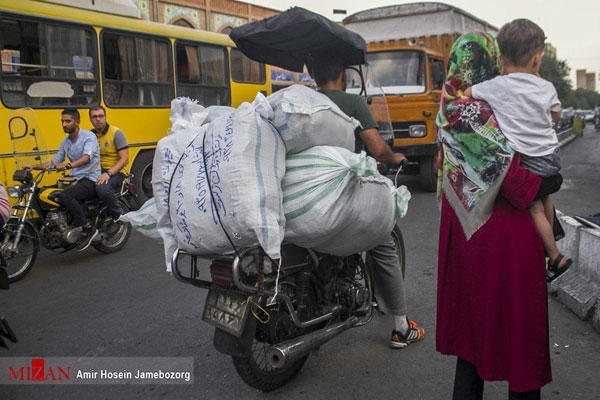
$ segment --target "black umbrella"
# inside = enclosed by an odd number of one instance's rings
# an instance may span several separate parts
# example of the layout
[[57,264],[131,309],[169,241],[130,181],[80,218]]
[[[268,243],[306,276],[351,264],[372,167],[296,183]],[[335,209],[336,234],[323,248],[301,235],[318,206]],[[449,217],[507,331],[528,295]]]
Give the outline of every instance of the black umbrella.
[[334,22],[320,15],[299,7],[294,7],[280,14],[234,28],[229,36],[246,56],[256,61],[280,67],[291,71],[302,72],[305,64],[310,67],[312,60],[321,57],[337,57],[343,60],[346,65],[359,65],[365,63],[366,42],[361,36]]

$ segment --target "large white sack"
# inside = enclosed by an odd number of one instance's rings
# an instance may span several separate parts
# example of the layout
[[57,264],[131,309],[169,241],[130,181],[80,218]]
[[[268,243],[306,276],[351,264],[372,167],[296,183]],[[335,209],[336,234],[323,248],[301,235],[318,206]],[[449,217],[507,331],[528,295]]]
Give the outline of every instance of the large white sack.
[[168,135],[159,141],[156,148],[153,163],[152,185],[157,217],[156,228],[161,237],[163,242],[167,271],[171,271],[171,259],[177,245],[168,210],[168,199],[170,184],[175,168],[187,147],[192,143],[193,139],[203,134],[206,129],[206,124],[225,115],[231,114],[236,109],[229,107],[219,106],[203,107],[195,101],[188,98],[181,97],[174,99],[171,103],[171,111],[170,118],[172,125]]
[[348,116],[334,103],[325,95],[311,88],[301,85],[294,85],[276,92],[267,98],[274,112],[272,121],[279,132],[286,146],[287,154],[294,154],[315,146],[324,145],[343,147],[353,152],[355,145],[355,138],[354,131],[359,125],[358,121]]
[[285,240],[303,247],[310,247],[318,251],[339,256],[344,256],[371,249],[388,238],[398,217],[403,217],[406,213],[410,194],[404,185],[397,189],[389,179],[379,174],[375,160],[364,153],[357,154],[342,148],[327,146],[318,146],[297,154],[287,156],[286,171],[282,184],[284,197],[283,202],[286,220]]
[[211,106],[207,108],[201,105],[195,100],[185,97],[179,97],[172,100],[171,105],[170,120],[172,124],[171,131],[184,130],[202,126],[221,116],[228,114],[234,111],[234,108],[226,106]]
[[145,202],[141,208],[135,211],[131,211],[120,216],[119,221],[127,222],[131,224],[133,228],[145,236],[150,238],[158,242],[163,243],[162,237],[157,228],[157,214],[155,200],[156,199],[152,198]]
[[161,139],[158,143],[155,152],[153,163],[152,184],[157,216],[157,230],[162,237],[165,255],[165,263],[167,267],[167,271],[171,271],[171,258],[177,246],[168,210],[170,183],[176,167],[186,148],[192,143],[193,139],[203,134],[206,129],[205,126],[183,130],[179,129],[171,131],[171,134]]
[[218,118],[200,129],[200,133],[185,150],[173,176],[168,195],[168,204],[170,220],[178,247],[190,253],[199,255],[214,254],[228,254],[233,252],[231,241],[236,248],[260,245],[271,258],[280,258],[280,246],[283,239],[285,222],[282,205],[281,180],[285,172],[285,147],[277,132],[265,118],[272,116],[272,109],[260,93],[253,104],[244,103],[231,114]]

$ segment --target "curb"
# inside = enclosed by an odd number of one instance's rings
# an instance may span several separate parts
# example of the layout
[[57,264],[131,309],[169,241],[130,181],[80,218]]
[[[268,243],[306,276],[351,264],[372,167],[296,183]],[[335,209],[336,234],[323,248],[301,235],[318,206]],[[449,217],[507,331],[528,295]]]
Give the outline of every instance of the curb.
[[[589,228],[581,224],[573,218],[565,215],[556,209],[558,217],[565,232],[565,237],[556,243],[559,251],[567,257],[573,259],[573,265],[566,273],[548,286],[549,293],[557,296],[558,300],[581,319],[585,321],[590,320],[596,331],[600,332],[600,229]],[[577,138],[572,128],[557,134],[560,148]]]
[[600,229],[589,228],[584,226],[572,218],[563,214],[557,210],[557,215],[565,231],[565,237],[556,243],[560,252],[574,261],[571,268],[561,277],[548,286],[550,293],[556,295],[561,302],[583,321],[591,320],[595,329],[600,333]]

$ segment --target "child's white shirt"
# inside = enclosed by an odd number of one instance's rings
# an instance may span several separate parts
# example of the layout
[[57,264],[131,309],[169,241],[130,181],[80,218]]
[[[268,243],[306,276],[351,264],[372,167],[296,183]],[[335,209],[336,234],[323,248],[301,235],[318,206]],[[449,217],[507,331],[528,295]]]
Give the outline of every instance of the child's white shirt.
[[526,73],[511,73],[507,75],[498,76],[490,80],[472,86],[472,96],[476,99],[484,100],[491,106],[497,121],[509,144],[518,152],[534,157],[544,156],[553,153],[558,146],[557,134],[552,127],[551,111],[557,112],[561,110],[561,105],[554,87],[551,83],[535,75]]

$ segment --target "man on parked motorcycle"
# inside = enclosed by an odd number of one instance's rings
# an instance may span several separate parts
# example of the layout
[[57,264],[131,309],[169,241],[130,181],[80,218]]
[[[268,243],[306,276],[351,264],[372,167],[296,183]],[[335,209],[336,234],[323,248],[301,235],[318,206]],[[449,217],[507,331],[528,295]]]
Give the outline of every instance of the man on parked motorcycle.
[[[357,119],[362,124],[355,133],[356,143],[355,152],[360,152],[365,147],[369,154],[381,163],[396,165],[401,164],[405,159],[404,155],[392,152],[390,148],[380,137],[377,124],[364,98],[359,95],[346,93],[346,75],[345,66],[342,60],[333,56],[316,57],[310,68],[310,73],[319,87],[319,91],[327,96],[346,114]],[[408,344],[421,340],[426,332],[406,317],[406,308],[402,273],[395,243],[390,233],[390,239],[369,251],[376,265],[373,272],[374,287],[380,310],[394,316],[394,327],[391,338],[390,347],[395,348],[405,348]]]
[[124,134],[118,127],[107,124],[105,109],[101,106],[96,106],[89,109],[89,117],[94,129],[91,131],[96,134],[99,146],[102,173],[96,182],[96,192],[98,196],[108,208],[110,216],[113,220],[107,229],[107,235],[112,236],[118,232],[120,226],[116,222],[123,212],[119,204],[115,191],[119,189],[125,177],[121,171],[125,168],[128,163],[129,157],[128,142]]
[[[69,108],[62,111],[61,118],[63,131],[69,135],[62,141],[56,154],[51,161],[41,165],[42,169],[54,166],[58,170],[71,170],[69,175],[78,180],[77,184],[71,186],[63,190],[58,196],[58,200],[69,212],[73,218],[73,224],[82,227],[81,235],[75,246],[78,251],[86,249],[98,233],[97,229],[88,221],[81,204],[85,201],[96,197],[96,182],[100,175],[100,153],[97,138],[93,132],[79,128],[81,114],[75,109]],[[68,163],[65,158],[70,159]],[[37,169],[39,165],[32,168]]]

